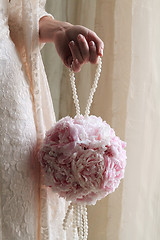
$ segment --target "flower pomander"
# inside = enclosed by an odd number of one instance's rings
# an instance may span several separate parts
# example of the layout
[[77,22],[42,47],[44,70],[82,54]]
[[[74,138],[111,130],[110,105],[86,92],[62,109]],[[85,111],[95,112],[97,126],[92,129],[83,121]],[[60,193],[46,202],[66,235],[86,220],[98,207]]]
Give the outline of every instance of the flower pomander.
[[80,115],[73,118],[68,116],[58,121],[47,133],[38,155],[43,170],[45,182],[47,186],[51,187],[54,192],[58,193],[60,197],[64,197],[66,200],[81,204],[95,204],[97,200],[102,199],[117,188],[121,180],[124,176],[124,172],[126,164],[126,153],[125,149],[126,143],[116,136],[114,130],[104,121],[100,117],[92,116],[86,116]]

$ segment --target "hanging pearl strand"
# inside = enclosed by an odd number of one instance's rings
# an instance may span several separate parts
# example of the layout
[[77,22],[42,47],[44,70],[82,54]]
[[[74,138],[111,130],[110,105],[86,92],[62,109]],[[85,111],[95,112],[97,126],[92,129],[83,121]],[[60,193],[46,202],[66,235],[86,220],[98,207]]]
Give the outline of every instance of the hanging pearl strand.
[[63,220],[63,230],[69,230],[67,229],[71,226],[72,222],[71,223],[69,226],[69,220],[68,220],[70,213],[73,209],[73,205],[74,204],[70,203],[67,209],[67,211],[64,219]]
[[83,215],[82,217],[83,209],[83,205],[80,205],[79,208],[80,216],[80,220],[79,233],[79,240],[83,240],[84,232],[83,233],[84,226]]
[[77,204],[73,205],[73,240],[77,240],[77,236],[78,238],[77,233],[77,226],[78,228],[77,223],[77,205],[75,205]]
[[[88,116],[90,113],[90,108],[93,101],[93,97],[95,92],[98,85],[98,83],[100,76],[102,65],[102,60],[100,56],[98,59],[97,69],[96,70],[94,82],[90,91],[90,94],[88,99],[86,108],[85,112],[85,116]],[[80,116],[80,108],[79,101],[78,97],[77,92],[75,81],[75,75],[72,69],[72,64],[71,67],[69,70],[70,73],[69,73],[71,85],[73,96],[73,98],[76,110],[76,115]]]
[[[73,231],[73,240],[78,240],[76,239],[83,240],[87,240],[88,234],[88,222],[87,213],[87,209],[86,205],[79,205],[71,203],[70,204],[68,207],[65,217],[63,221],[63,229],[66,230],[72,225]],[[72,209],[73,211],[73,218],[71,223],[69,226],[69,215],[71,212]]]
[[93,97],[98,85],[98,83],[100,76],[102,65],[102,61],[101,57],[99,57],[98,62],[97,68],[96,71],[95,78],[94,82],[90,91],[90,94],[88,99],[86,108],[85,112],[85,116],[88,116],[90,113],[90,108],[93,101]]
[[69,73],[71,85],[73,97],[74,102],[76,110],[76,115],[79,116],[80,116],[80,108],[79,101],[77,93],[77,91],[75,83],[75,75],[72,69],[72,64],[71,67],[69,70],[70,73]]
[[84,235],[83,240],[87,240],[88,234],[88,222],[87,213],[87,209],[86,205],[83,205],[83,215],[84,227],[83,231]]

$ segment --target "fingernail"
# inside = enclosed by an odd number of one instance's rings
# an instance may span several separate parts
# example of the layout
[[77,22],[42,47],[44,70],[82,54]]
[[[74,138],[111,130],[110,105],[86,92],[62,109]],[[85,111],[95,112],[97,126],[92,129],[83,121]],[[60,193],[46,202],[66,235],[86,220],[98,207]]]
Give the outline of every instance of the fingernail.
[[83,39],[85,37],[81,34],[79,34],[78,37],[79,40]]
[[78,59],[75,59],[75,64],[78,65],[79,63]]
[[90,41],[89,44],[91,47],[95,46],[95,45],[94,41]]
[[103,55],[103,48],[101,48],[99,52],[102,57]]
[[75,44],[74,41],[70,41],[69,45],[72,46],[76,45]]

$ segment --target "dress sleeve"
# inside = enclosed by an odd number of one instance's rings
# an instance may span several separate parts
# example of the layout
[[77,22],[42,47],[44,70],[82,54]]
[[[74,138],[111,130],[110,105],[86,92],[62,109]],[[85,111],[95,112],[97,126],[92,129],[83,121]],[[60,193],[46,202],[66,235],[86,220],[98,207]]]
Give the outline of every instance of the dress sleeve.
[[39,13],[39,19],[45,16],[48,16],[54,19],[54,17],[50,14],[45,11],[45,6],[46,0],[40,0],[39,3],[39,10],[38,15]]
[[[9,13],[8,11],[9,23],[10,31],[12,39],[15,44],[17,48],[19,48],[23,45],[24,39],[25,38],[31,39],[34,34],[32,34],[34,28],[38,32],[39,30],[38,25],[39,19],[43,17],[44,16],[48,16],[54,19],[54,17],[50,14],[45,11],[45,8],[46,0],[11,0],[9,4]],[[44,45],[39,43],[39,46],[41,50]]]

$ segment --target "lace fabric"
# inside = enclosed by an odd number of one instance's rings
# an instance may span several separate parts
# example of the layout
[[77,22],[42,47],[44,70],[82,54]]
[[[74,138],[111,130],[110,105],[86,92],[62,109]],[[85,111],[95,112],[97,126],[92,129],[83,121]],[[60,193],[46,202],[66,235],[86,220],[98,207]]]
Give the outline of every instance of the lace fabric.
[[38,39],[38,26],[39,18],[47,14],[44,9],[45,1],[11,0],[10,3],[5,0],[1,0],[0,9],[0,29],[3,29],[3,36],[0,37],[0,189],[1,193],[0,198],[0,239],[5,240],[52,240],[65,240],[66,236],[62,229],[62,222],[65,212],[65,201],[57,196],[44,186],[39,164],[36,160],[36,151],[44,136],[45,132],[55,122],[55,118],[49,89],[44,69],[41,58]]
[[[33,159],[33,152],[36,141],[36,132],[33,115],[32,104],[29,87],[24,72],[13,43],[7,35],[0,43],[0,88],[0,158],[1,180],[1,218],[2,238],[7,240],[12,239],[25,239],[26,235],[28,240],[36,239],[36,231],[33,226],[36,226],[37,218],[36,217],[37,207],[35,203],[38,202],[38,197],[36,189],[37,187],[37,181],[32,177],[36,175],[36,163],[32,161]],[[6,24],[4,27],[7,28]]]

